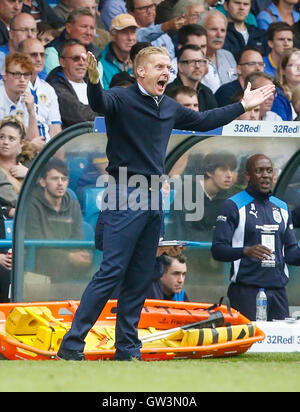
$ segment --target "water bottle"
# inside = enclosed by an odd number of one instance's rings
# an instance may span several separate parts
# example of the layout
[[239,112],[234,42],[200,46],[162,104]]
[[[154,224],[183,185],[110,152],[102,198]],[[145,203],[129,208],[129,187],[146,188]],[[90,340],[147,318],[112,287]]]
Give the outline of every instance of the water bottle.
[[267,321],[267,298],[264,288],[260,288],[257,295],[256,300],[256,320],[259,321]]

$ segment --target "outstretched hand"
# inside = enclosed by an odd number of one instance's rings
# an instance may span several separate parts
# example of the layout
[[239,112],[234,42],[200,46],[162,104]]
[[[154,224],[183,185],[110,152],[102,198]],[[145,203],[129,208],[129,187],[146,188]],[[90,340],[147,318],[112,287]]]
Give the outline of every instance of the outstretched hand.
[[263,86],[257,89],[251,90],[251,83],[249,82],[244,92],[243,99],[245,106],[245,110],[248,111],[261,104],[273,95],[275,90],[275,86],[272,84]]
[[82,57],[84,57],[87,65],[87,69],[89,77],[90,82],[94,84],[96,84],[98,83],[100,78],[100,74],[97,65],[97,61],[95,57],[91,52],[87,52],[87,55],[83,54],[82,53]]

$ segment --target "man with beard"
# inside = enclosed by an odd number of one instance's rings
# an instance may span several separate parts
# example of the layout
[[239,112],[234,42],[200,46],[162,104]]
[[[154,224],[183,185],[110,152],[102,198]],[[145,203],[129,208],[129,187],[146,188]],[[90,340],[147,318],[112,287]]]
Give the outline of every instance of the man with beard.
[[[29,238],[34,239],[41,239],[56,240],[61,239],[78,240],[83,239],[82,224],[82,216],[80,206],[77,200],[72,197],[67,191],[69,181],[69,177],[68,169],[63,161],[55,157],[50,159],[42,170],[40,178],[32,197],[32,200],[29,205],[26,233]],[[62,282],[72,279],[79,279],[90,266],[91,262],[91,257],[88,250],[60,248],[45,248],[41,247],[36,252],[36,257],[34,269],[36,273],[46,275],[50,277],[51,281],[58,282]]]
[[300,252],[293,228],[291,213],[286,203],[273,196],[271,191],[275,172],[271,159],[263,154],[256,154],[247,159],[245,176],[248,181],[248,185],[246,189],[225,201],[217,219],[212,248],[212,255],[217,260],[225,262],[232,262],[230,278],[231,282],[228,290],[228,294],[232,307],[239,311],[250,320],[256,320],[256,298],[259,288],[264,288],[268,299],[267,318],[270,321],[274,319],[284,319],[289,316],[288,300],[285,288],[288,281],[288,268],[285,264],[300,265]]
[[[253,91],[249,88],[244,92],[243,102],[205,112],[198,112],[186,108],[164,94],[170,75],[171,63],[170,55],[164,47],[145,47],[137,54],[134,64],[136,83],[126,88],[119,87],[103,90],[100,83],[100,74],[97,68],[97,60],[91,53],[87,53],[87,64],[89,77],[88,96],[92,110],[105,114],[108,141],[106,151],[109,162],[107,170],[110,175],[107,194],[104,198],[106,207],[99,216],[95,233],[96,241],[102,238],[103,252],[103,259],[100,267],[85,290],[69,331],[65,335],[57,355],[59,359],[72,360],[84,360],[85,337],[97,319],[116,286],[120,284],[116,326],[116,346],[115,360],[124,360],[141,359],[141,343],[138,338],[137,329],[142,308],[152,280],[163,217],[162,196],[159,187],[160,178],[164,176],[164,166],[166,151],[171,132],[174,128],[205,131],[228,123],[247,110],[267,99],[274,88],[267,87]],[[138,189],[140,201],[138,205],[134,200]]]

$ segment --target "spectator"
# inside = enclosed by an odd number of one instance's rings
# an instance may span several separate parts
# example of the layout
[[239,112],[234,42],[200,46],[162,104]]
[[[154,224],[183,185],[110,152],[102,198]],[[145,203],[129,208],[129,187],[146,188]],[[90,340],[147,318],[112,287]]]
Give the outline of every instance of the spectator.
[[111,42],[106,47],[103,52],[100,60],[103,68],[103,85],[105,89],[108,89],[112,78],[115,74],[122,72],[127,72],[132,75],[132,71],[129,65],[130,57],[130,51],[132,47],[137,41],[137,23],[132,15],[128,14],[121,14],[114,18],[111,24],[110,32],[111,36]]
[[41,21],[48,23],[52,25],[56,28],[61,28],[64,24],[63,20],[58,17],[52,7],[49,5],[47,0],[24,0],[23,5],[22,11],[31,14],[34,18],[37,23]]
[[13,218],[14,216],[17,200],[24,178],[28,170],[29,169],[18,161],[18,157],[21,153],[24,142],[26,131],[24,125],[18,117],[14,116],[8,116],[0,121],[0,203],[4,214],[6,218]]
[[[183,26],[180,28],[194,24],[197,24],[197,22],[202,13],[206,10],[204,0],[177,0],[175,5],[169,18],[161,22],[163,22],[177,16],[181,15],[185,17],[185,21]],[[176,51],[178,47],[178,30],[175,31],[169,32],[170,37],[171,37],[175,47]]]
[[44,47],[60,35],[60,31],[49,24],[43,22],[39,22],[37,25],[38,32],[37,37],[42,43]]
[[188,86],[181,85],[174,87],[169,91],[168,95],[175,100],[184,106],[192,110],[199,111],[199,108],[198,95],[195,89]]
[[284,120],[292,120],[296,118],[296,114],[291,101],[292,96],[292,92],[300,83],[300,50],[293,48],[284,51],[281,57],[278,68],[276,72],[276,77],[275,79],[278,86],[276,89],[277,95],[275,98],[273,106],[272,111],[277,113]]
[[100,17],[105,29],[108,31],[110,30],[112,20],[118,15],[121,14],[125,14],[127,13],[126,2],[123,0],[100,0],[99,5]]
[[210,10],[210,11],[203,13],[200,18],[198,23],[203,25],[207,32],[207,56],[209,59],[209,70],[207,75],[203,78],[202,83],[211,89],[214,94],[220,86],[236,79],[237,75],[236,70],[236,62],[234,57],[230,51],[223,49],[227,28],[227,20],[223,13],[216,10]]
[[153,280],[151,290],[149,293],[148,298],[155,299],[164,300],[185,301],[189,301],[188,297],[186,293],[183,288],[186,277],[187,268],[186,257],[182,254],[175,256],[170,256],[163,254],[157,260],[159,261],[158,264],[162,265],[162,276],[157,278]]
[[[272,111],[272,107],[274,102],[275,95],[271,95],[268,99],[259,106],[259,116],[258,120],[275,121],[282,121],[282,118],[276,113]],[[264,85],[270,84],[274,84],[273,78],[265,72],[254,72],[250,74],[245,78],[245,88],[250,81],[252,89],[256,89]]]
[[63,128],[67,127],[74,124],[86,121],[93,121],[97,115],[97,113],[93,112],[88,103],[87,96],[87,85],[85,81],[86,69],[87,71],[86,64],[82,57],[82,54],[86,54],[86,47],[78,41],[73,39],[68,39],[63,45],[60,51],[60,66],[53,70],[48,77],[47,81],[54,89],[58,97],[59,107],[61,115]]
[[178,51],[178,74],[176,79],[171,83],[169,83],[166,89],[166,95],[175,87],[179,85],[183,85],[188,86],[197,91],[199,108],[199,112],[217,107],[217,103],[211,90],[207,87],[201,84],[202,79],[208,71],[208,61],[203,54],[200,48],[195,45],[185,45]]
[[37,124],[36,113],[33,96],[28,89],[28,84],[34,70],[34,67],[30,58],[26,54],[17,52],[6,55],[3,76],[3,81],[0,81],[0,120],[9,115],[18,115],[27,129],[26,139],[31,140],[36,139],[39,135]]
[[175,6],[174,9],[174,15],[185,15],[185,24],[187,25],[192,24],[196,24],[198,20],[202,13],[206,11],[206,7],[205,2],[204,0],[179,0]]
[[299,85],[293,90],[292,97],[292,103],[295,111],[297,115],[297,116],[294,120],[300,121],[300,85]]
[[111,80],[109,87],[111,88],[117,86],[127,87],[132,84],[135,83],[134,66],[134,61],[136,56],[140,50],[149,46],[151,46],[151,43],[147,42],[137,42],[131,47],[130,52],[129,66],[132,72],[131,74],[128,72],[120,72],[114,75]]
[[258,14],[257,19],[258,26],[262,29],[267,30],[271,23],[278,22],[285,22],[291,26],[295,23],[299,21],[300,17],[300,13],[293,9],[298,2],[298,0],[274,0],[267,8],[263,10]]
[[178,30],[178,50],[183,46],[187,44],[192,44],[196,45],[201,48],[202,52],[206,57],[207,51],[207,33],[204,27],[198,24],[189,24],[184,26]]
[[[167,227],[167,238],[172,239],[176,238],[197,241],[202,240],[209,241],[211,237],[211,231],[215,225],[215,221],[222,203],[232,194],[230,190],[234,182],[234,172],[237,166],[236,158],[233,154],[226,152],[220,152],[216,153],[209,153],[203,159],[198,156],[194,163],[192,174],[193,174],[192,186],[189,194],[182,190],[183,194],[179,192],[178,196],[183,196],[183,199],[192,198],[194,209],[196,208],[197,197],[203,199],[203,214],[201,218],[197,220],[189,220],[188,215],[196,214],[195,210],[188,210],[183,207],[179,210],[175,210],[180,200],[175,198],[173,205],[175,209],[170,211],[170,222]],[[205,175],[203,181],[199,180],[201,175]],[[184,172],[188,174],[188,169]],[[180,204],[184,205],[184,201]]]
[[231,262],[230,285],[228,289],[228,294],[232,307],[239,311],[250,320],[256,320],[256,296],[260,287],[265,288],[268,300],[267,312],[269,321],[276,319],[284,319],[289,316],[288,300],[285,288],[288,281],[288,268],[285,264],[300,265],[300,256],[299,249],[293,229],[291,214],[286,203],[272,195],[272,188],[275,171],[271,159],[262,154],[257,154],[250,157],[247,162],[245,175],[248,181],[247,189],[225,201],[218,216],[212,246],[212,254],[214,259],[225,262]]
[[252,25],[246,23],[245,21],[250,11],[251,4],[251,0],[225,0],[224,6],[227,13],[228,24],[227,28],[227,32],[224,45],[224,49],[229,50],[235,57],[237,59],[240,52],[245,46],[253,46],[259,49],[263,56],[267,53],[268,49],[267,44],[266,34],[265,30],[260,29]]
[[68,0],[68,11],[64,19],[64,23],[66,23],[68,19],[69,14],[73,11],[80,8],[88,8],[91,12],[95,18],[96,26],[93,41],[94,45],[102,49],[108,44],[110,40],[110,36],[109,32],[97,26],[97,21],[96,19],[98,11],[97,12],[98,5],[96,0]]
[[[179,30],[185,22],[184,16],[178,16],[160,24],[155,25],[156,11],[156,5],[154,0],[126,0],[126,4],[128,13],[133,15],[137,23],[140,27],[137,31],[137,38],[139,42],[151,42],[152,46],[165,47],[168,51],[172,61],[175,57],[175,48],[172,40],[168,33]],[[175,77],[177,74],[175,67],[172,67],[172,73]]]
[[219,106],[220,107],[224,106],[233,102],[234,96],[239,95],[244,89],[245,84],[244,83],[246,76],[255,71],[264,71],[264,65],[263,58],[258,48],[253,47],[246,47],[240,51],[240,56],[238,57],[237,70],[238,76],[237,80],[232,81],[221,86],[215,93],[215,97]]
[[[251,12],[247,15],[247,16],[244,22],[255,27],[257,27],[257,23],[255,15]],[[215,8],[221,12],[227,17],[227,12],[224,6],[226,0],[219,0],[221,1],[217,1],[216,4]]]
[[31,92],[34,97],[35,105],[37,109],[36,113],[39,135],[43,138],[44,142],[47,142],[62,130],[61,125],[61,118],[57,96],[55,90],[44,80],[39,78],[38,74],[39,74],[44,66],[45,49],[40,40],[36,39],[26,39],[20,45],[19,50],[29,56],[34,66],[34,70],[29,83],[29,87]]
[[[36,190],[33,194],[32,201],[29,206],[27,218],[26,235],[32,239],[79,240],[83,238],[82,225],[82,217],[80,207],[78,201],[71,196],[67,191],[68,184],[69,180],[68,175],[68,170],[64,162],[57,158],[51,158],[43,169]],[[71,279],[80,279],[90,266],[91,262],[90,254],[85,250],[78,249],[50,248],[41,248],[36,251],[35,272],[46,275],[51,277],[51,281],[58,282],[62,282]]]
[[294,37],[293,28],[285,22],[278,22],[270,24],[267,33],[268,41],[268,45],[271,50],[269,54],[264,56],[265,68],[265,72],[269,74],[274,78],[275,78],[278,65],[282,54],[285,50],[293,48],[293,41]]
[[8,0],[1,0],[0,5],[0,46],[4,45],[5,44],[9,41],[9,29],[11,21],[17,14],[21,13],[23,5],[23,0],[18,0],[14,1]]
[[[100,60],[101,50],[93,44],[93,40],[95,31],[95,17],[88,8],[80,8],[71,12],[68,18],[65,29],[61,32],[60,36],[48,44],[45,50],[45,67],[48,74],[55,68],[59,66],[59,50],[63,42],[68,39],[74,39],[79,41],[86,46],[87,50],[92,52],[94,54],[98,61]],[[102,66],[99,62],[98,68],[102,76]]]
[[30,14],[26,13],[21,13],[15,16],[11,21],[10,25],[9,38],[8,42],[0,47],[0,68],[3,68],[4,58],[10,53],[17,51],[19,46],[22,41],[28,38],[36,38],[37,34],[37,28],[36,23],[34,19]]

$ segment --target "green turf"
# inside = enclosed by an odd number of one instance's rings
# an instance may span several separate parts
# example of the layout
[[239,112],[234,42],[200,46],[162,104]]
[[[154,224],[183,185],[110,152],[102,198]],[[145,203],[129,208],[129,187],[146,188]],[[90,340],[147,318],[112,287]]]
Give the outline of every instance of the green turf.
[[300,391],[300,354],[296,353],[284,354],[263,354],[248,353],[231,358],[194,360],[182,360],[142,362],[124,362],[102,361],[77,362],[55,361],[16,361],[0,360],[0,392],[15,391],[23,392],[32,391],[36,392],[43,391],[58,392],[62,391],[105,392],[144,392],[186,392],[231,391],[296,392]]

